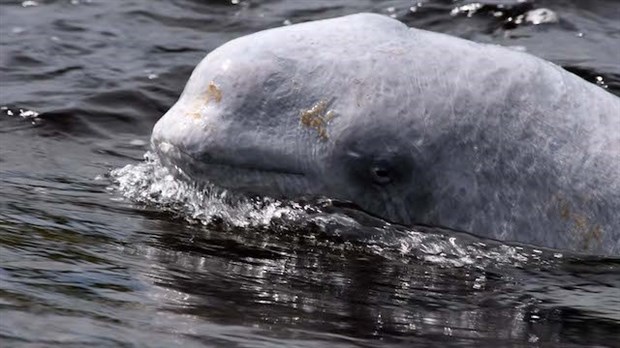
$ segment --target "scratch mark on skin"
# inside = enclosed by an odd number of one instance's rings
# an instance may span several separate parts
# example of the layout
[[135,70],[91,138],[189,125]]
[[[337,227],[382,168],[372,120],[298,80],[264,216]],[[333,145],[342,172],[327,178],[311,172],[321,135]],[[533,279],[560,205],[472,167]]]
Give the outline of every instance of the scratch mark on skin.
[[328,140],[327,126],[328,122],[332,120],[336,116],[332,110],[327,111],[327,103],[322,100],[317,103],[311,108],[307,110],[301,111],[300,116],[300,122],[302,125],[316,130],[320,139],[324,140]]

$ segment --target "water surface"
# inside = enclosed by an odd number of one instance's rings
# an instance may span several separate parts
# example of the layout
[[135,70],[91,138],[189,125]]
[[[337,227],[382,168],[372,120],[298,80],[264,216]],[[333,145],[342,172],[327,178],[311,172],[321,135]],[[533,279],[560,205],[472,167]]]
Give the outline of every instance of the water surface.
[[328,203],[307,205],[265,200],[244,201],[216,192],[202,192],[170,179],[154,160],[144,160],[153,123],[174,103],[193,68],[210,50],[233,38],[267,28],[364,11],[388,14],[409,25],[528,51],[559,64],[620,96],[620,8],[614,0],[576,1],[403,1],[337,0],[314,1],[80,0],[0,1],[0,261],[0,339],[3,346],[35,346],[168,347],[172,346],[289,347],[532,346],[618,346],[620,327],[620,260],[594,258],[523,246],[502,244],[435,230],[412,230],[383,223],[345,206]]

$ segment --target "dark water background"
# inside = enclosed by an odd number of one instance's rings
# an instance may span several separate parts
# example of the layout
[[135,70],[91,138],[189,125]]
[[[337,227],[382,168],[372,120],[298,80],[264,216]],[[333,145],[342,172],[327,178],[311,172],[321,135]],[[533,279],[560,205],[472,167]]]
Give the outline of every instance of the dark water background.
[[[169,181],[154,164],[142,162],[153,123],[173,104],[193,68],[207,52],[230,39],[265,28],[364,11],[390,14],[407,24],[480,41],[515,47],[549,59],[620,96],[620,3],[614,0],[487,1],[468,7],[466,1],[381,1],[359,0],[291,1],[101,0],[0,1],[0,149],[0,347],[27,346],[169,347],[174,346],[278,347],[545,346],[620,346],[620,259],[599,259],[519,246],[477,241],[467,237],[410,231],[357,217],[354,212],[306,209],[272,202],[227,206],[224,199],[203,196]],[[380,230],[395,237],[383,240],[338,237],[366,230]],[[558,20],[538,11],[541,7],[552,10]]]

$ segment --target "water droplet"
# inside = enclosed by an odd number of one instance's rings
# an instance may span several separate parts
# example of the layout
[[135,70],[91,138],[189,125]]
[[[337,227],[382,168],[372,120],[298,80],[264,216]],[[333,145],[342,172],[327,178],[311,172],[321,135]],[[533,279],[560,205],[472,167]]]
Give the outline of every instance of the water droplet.
[[529,11],[525,14],[525,20],[535,25],[547,23],[558,23],[559,19],[558,15],[553,11],[549,9],[543,8],[539,8],[541,9],[536,9]]
[[39,115],[38,112],[31,110],[26,110],[20,109],[19,112],[19,116],[23,118],[35,118]]
[[40,4],[36,1],[30,0],[25,0],[27,1],[23,1],[21,5],[23,6],[21,7],[32,7],[37,6]]

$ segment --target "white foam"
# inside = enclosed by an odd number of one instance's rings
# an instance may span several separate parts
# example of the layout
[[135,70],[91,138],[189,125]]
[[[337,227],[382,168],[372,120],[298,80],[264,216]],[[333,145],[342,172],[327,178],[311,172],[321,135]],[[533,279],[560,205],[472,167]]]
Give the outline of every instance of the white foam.
[[[217,221],[218,228],[274,228],[312,233],[320,232],[332,237],[340,237],[344,240],[358,242],[368,252],[390,258],[412,257],[423,261],[455,267],[471,265],[482,266],[494,264],[508,264],[519,266],[531,260],[540,261],[540,252],[523,247],[507,245],[491,241],[482,241],[472,236],[448,233],[429,233],[394,225],[353,210],[342,209],[332,206],[329,200],[308,204],[264,198],[249,198],[212,186],[199,187],[177,179],[163,166],[154,154],[146,153],[144,162],[125,166],[110,173],[115,185],[112,189],[132,201],[156,206],[184,217],[190,223],[208,225]],[[362,221],[373,220],[373,226],[366,226]],[[557,259],[550,253],[548,259]]]
[[191,223],[209,224],[215,219],[223,219],[227,224],[237,227],[264,227],[270,225],[274,219],[294,219],[305,212],[301,206],[293,204],[286,205],[280,201],[266,198],[262,199],[250,199],[213,186],[199,187],[177,179],[161,164],[156,156],[151,153],[146,153],[144,162],[137,164],[131,164],[119,169],[113,170],[110,174],[116,185],[115,189],[126,198],[137,202],[151,204],[180,213]]

